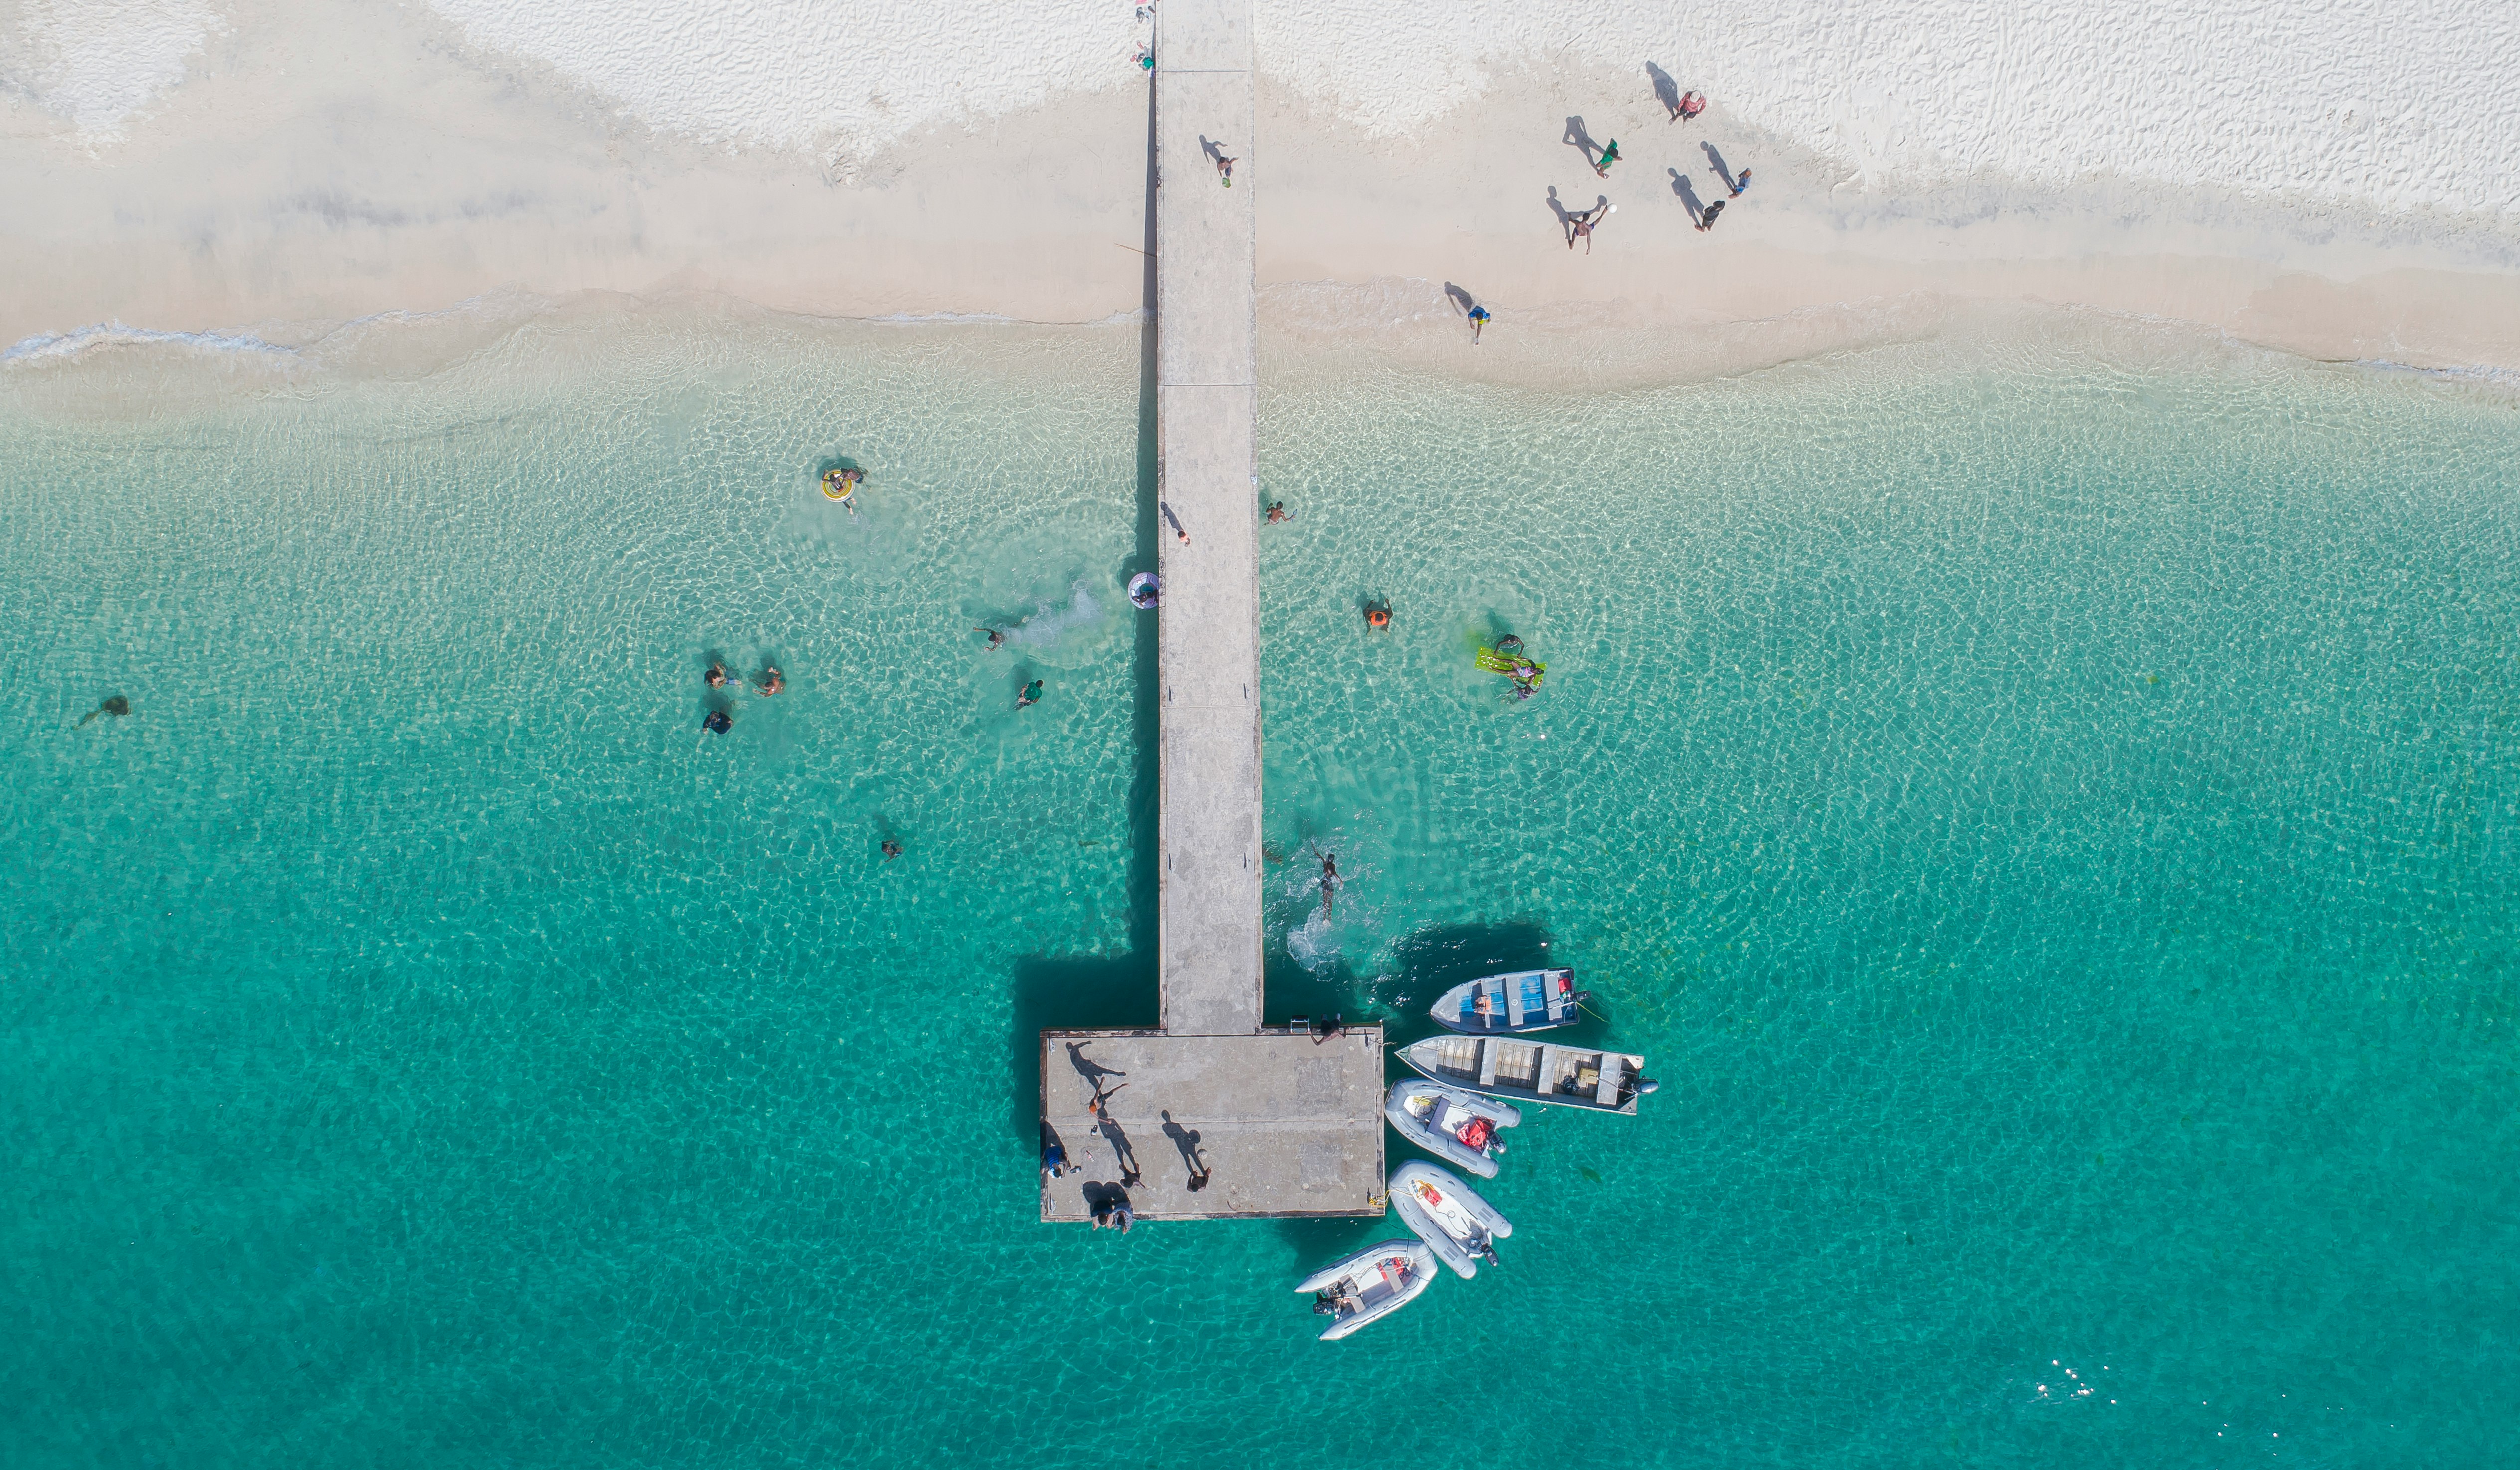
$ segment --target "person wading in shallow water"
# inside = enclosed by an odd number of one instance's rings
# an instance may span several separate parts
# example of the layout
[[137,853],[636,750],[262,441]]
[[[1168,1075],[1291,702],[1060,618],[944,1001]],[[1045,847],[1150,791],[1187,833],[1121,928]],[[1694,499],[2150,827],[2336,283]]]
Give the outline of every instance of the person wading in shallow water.
[[1039,702],[1042,696],[1043,680],[1036,678],[1025,685],[1019,694],[1015,708],[1021,710]]
[[725,734],[731,727],[731,716],[725,710],[711,711],[704,718],[704,728],[716,734]]
[[775,666],[765,665],[758,688],[759,695],[766,697],[776,695],[785,689],[784,677]]

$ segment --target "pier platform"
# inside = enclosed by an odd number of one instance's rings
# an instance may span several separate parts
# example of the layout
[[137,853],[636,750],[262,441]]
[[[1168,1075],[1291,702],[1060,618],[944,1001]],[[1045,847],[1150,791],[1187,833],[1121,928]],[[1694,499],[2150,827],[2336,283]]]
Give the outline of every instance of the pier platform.
[[[1382,1037],[1378,1027],[1363,1027],[1317,1043],[1310,1034],[1281,1033],[1237,1036],[1177,1036],[1146,1032],[1047,1032],[1042,1034],[1042,1114],[1046,1127],[1082,1171],[1042,1182],[1041,1219],[1085,1222],[1098,1196],[1122,1189],[1139,1220],[1376,1215],[1383,1209]],[[1107,1124],[1094,1119],[1088,1108],[1099,1086],[1106,1097]],[[1199,1169],[1205,1171],[1203,1188],[1188,1187]]]

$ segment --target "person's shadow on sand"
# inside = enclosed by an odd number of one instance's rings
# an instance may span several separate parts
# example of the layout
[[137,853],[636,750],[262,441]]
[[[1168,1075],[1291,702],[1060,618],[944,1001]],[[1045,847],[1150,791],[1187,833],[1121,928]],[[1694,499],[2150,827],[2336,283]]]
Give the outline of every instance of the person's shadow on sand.
[[1737,192],[1737,182],[1718,149],[1711,141],[1701,143],[1702,150],[1729,192]]
[[1585,120],[1581,115],[1569,115],[1566,120],[1566,129],[1562,141],[1579,149],[1590,167],[1600,151],[1589,134]]
[[1682,93],[1674,78],[1655,64],[1646,62],[1643,67],[1652,83],[1654,95],[1675,121],[1681,115]]
[[1673,191],[1682,201],[1693,223],[1702,220],[1703,207],[1694,193],[1690,178],[1670,167],[1669,172],[1673,180]]

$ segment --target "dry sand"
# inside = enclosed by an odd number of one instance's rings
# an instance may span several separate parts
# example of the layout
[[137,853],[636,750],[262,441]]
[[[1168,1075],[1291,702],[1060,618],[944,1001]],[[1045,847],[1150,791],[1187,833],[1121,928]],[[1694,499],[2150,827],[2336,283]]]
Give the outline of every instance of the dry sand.
[[[211,28],[186,78],[100,141],[23,97],[9,103],[0,136],[0,191],[14,203],[0,236],[0,337],[22,367],[137,332],[227,334],[296,345],[384,313],[512,313],[599,292],[644,300],[722,299],[773,311],[842,317],[986,316],[1061,324],[1125,317],[1143,303],[1148,112],[1143,77],[976,119],[938,121],[834,166],[831,151],[736,147],[654,130],[546,68],[480,53],[430,11],[314,3]],[[1265,85],[1258,139],[1232,139],[1259,209],[1259,273],[1273,332],[1453,337],[1461,330],[1448,284],[1497,313],[1483,372],[1514,374],[1515,340],[1659,333],[1712,367],[1766,361],[1925,329],[1943,312],[2029,303],[2180,321],[2308,356],[2520,372],[2520,242],[2499,226],[2328,197],[2266,198],[2118,177],[2049,185],[1982,170],[1958,181],[1883,185],[1717,108],[1690,124],[1669,123],[1644,71],[1570,63],[1489,76],[1484,92],[1403,137],[1367,128],[1282,81]],[[1685,197],[1725,197],[1708,144],[1756,182],[1709,233],[1693,230]],[[1571,207],[1617,202],[1590,253],[1566,249],[1550,192]],[[1567,137],[1574,116],[1594,139],[1619,138],[1624,160],[1598,179]]]

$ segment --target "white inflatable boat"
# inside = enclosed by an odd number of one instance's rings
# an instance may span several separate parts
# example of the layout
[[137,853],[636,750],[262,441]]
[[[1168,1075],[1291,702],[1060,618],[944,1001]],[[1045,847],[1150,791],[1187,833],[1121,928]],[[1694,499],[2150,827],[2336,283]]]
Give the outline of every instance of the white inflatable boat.
[[1508,1220],[1454,1174],[1438,1167],[1413,1160],[1391,1172],[1388,1198],[1403,1219],[1460,1277],[1475,1277],[1481,1261],[1496,1264],[1493,1241],[1510,1236],[1512,1226]]
[[1394,1239],[1376,1243],[1307,1277],[1295,1289],[1315,1293],[1315,1312],[1335,1318],[1319,1336],[1324,1342],[1342,1338],[1416,1299],[1433,1280],[1435,1255],[1425,1243]]

